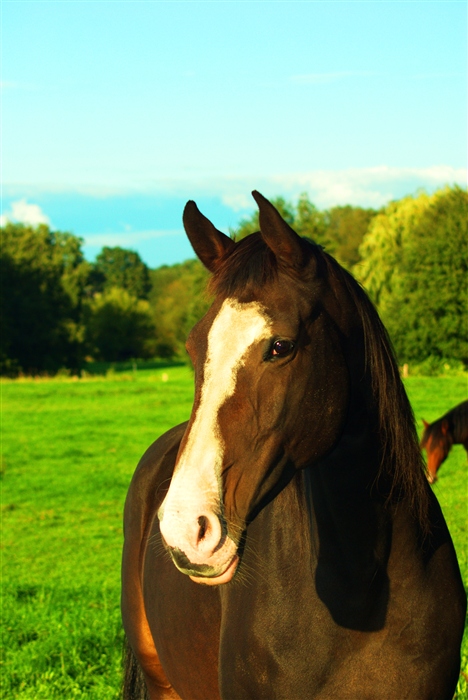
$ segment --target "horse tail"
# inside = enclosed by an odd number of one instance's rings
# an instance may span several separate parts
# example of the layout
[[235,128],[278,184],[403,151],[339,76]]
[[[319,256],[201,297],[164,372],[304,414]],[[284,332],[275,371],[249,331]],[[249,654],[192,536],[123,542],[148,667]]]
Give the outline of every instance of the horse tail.
[[143,673],[141,668],[126,637],[125,638],[123,652],[123,669],[124,673],[122,687],[122,700],[149,700]]

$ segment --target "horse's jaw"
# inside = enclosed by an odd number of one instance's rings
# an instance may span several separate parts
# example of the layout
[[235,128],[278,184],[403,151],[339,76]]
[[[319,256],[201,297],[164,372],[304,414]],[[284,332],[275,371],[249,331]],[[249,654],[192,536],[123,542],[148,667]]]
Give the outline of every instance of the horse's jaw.
[[219,585],[229,582],[233,577],[237,569],[240,559],[237,549],[237,545],[227,536],[223,545],[209,557],[205,560],[197,563],[187,557],[186,553],[176,548],[172,548],[165,543],[163,538],[163,543],[166,547],[176,568],[183,574],[187,576],[196,583],[208,585]]
[[210,577],[205,577],[189,576],[190,579],[196,583],[205,585],[214,586],[224,584],[230,582],[234,576],[239,562],[239,557],[236,553],[233,557],[226,570],[221,574],[216,576]]

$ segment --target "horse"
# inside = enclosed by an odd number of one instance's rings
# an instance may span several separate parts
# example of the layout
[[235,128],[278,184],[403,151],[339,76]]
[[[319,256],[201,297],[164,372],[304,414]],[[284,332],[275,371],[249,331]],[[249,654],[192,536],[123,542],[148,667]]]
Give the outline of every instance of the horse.
[[428,479],[430,483],[434,483],[437,479],[437,471],[448,455],[451,449],[453,444],[462,444],[468,454],[468,400],[457,405],[431,424],[423,419],[424,429],[420,445],[427,453],[427,461]]
[[318,245],[297,235],[268,200],[255,190],[260,230],[236,242],[218,230],[189,200],[183,214],[184,227],[196,254],[211,273],[212,306],[189,334],[186,346],[194,368],[195,392],[190,420],[169,430],[148,448],[134,474],[125,504],[122,574],[122,614],[127,643],[123,697],[160,700],[451,700],[458,680],[466,598],[452,541],[440,507],[426,479],[411,409],[386,332],[370,300],[352,276]]

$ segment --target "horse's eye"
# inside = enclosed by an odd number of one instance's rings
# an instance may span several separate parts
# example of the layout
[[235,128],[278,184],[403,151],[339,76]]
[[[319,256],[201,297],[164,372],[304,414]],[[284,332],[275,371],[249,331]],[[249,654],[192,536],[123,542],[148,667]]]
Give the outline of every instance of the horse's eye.
[[272,357],[284,357],[292,352],[294,348],[294,342],[287,340],[278,340],[273,343],[271,348],[270,355]]

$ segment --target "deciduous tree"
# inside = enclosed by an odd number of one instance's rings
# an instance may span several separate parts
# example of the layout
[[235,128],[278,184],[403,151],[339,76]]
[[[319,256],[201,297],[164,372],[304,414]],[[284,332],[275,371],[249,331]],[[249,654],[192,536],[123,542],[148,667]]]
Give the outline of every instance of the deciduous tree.
[[12,373],[19,371],[30,373],[55,371],[61,367],[76,368],[80,365],[83,346],[83,329],[81,316],[83,293],[89,271],[89,264],[84,261],[81,249],[81,240],[69,233],[50,230],[48,226],[42,224],[36,228],[18,223],[8,223],[1,230],[2,243],[0,257],[2,332],[0,342],[0,353],[3,372]]
[[374,210],[349,205],[332,207],[324,212],[324,221],[326,233],[326,247],[342,265],[349,270],[360,261],[359,248],[372,220],[378,213]]
[[468,314],[468,291],[467,287],[468,263],[468,193],[459,187],[448,187],[430,196],[423,193],[413,198],[407,198],[393,203],[373,221],[361,248],[363,262],[358,268],[363,282],[376,302],[393,341],[401,361],[421,361],[429,356],[456,359],[468,364],[467,322]]
[[124,289],[132,296],[143,299],[147,299],[151,286],[148,268],[137,252],[119,247],[104,247],[97,257],[93,271],[94,291],[102,291],[117,287]]
[[94,359],[113,362],[126,360],[134,358],[147,358],[155,355],[156,333],[150,307],[148,301],[139,299],[129,294],[127,290],[117,287],[113,287],[95,295],[93,299],[88,303],[86,318],[86,338],[89,350]]
[[153,317],[158,330],[157,341],[157,354],[161,356],[183,355],[185,342],[190,330],[206,312],[209,306],[210,302],[205,290],[208,277],[208,273],[198,260],[189,260],[183,263],[170,266],[164,266],[155,270],[151,271],[152,289],[149,300],[153,311]]

